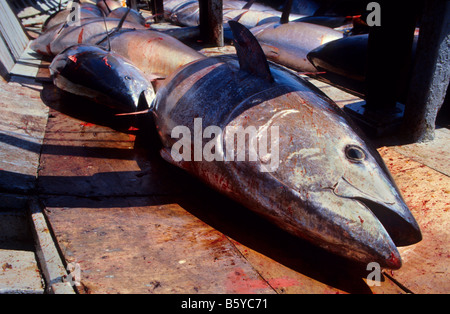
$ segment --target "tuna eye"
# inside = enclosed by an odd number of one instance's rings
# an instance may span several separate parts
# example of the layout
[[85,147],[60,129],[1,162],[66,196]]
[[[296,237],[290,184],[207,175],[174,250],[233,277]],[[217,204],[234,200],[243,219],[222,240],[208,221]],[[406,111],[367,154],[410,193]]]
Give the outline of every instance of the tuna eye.
[[354,161],[358,162],[364,160],[365,158],[365,154],[363,150],[360,147],[352,145],[350,145],[346,147],[345,152],[346,156],[350,161]]

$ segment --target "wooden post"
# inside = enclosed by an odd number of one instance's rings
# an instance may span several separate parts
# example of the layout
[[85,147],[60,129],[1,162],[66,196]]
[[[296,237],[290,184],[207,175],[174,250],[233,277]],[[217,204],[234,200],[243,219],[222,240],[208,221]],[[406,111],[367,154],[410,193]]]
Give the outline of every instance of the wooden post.
[[404,113],[404,105],[398,102],[402,90],[408,87],[409,76],[405,74],[411,66],[414,32],[418,14],[420,9],[419,0],[408,1],[404,0],[393,1],[389,0],[378,0],[381,10],[381,25],[371,25],[369,34],[368,51],[366,71],[366,94],[365,103],[352,104],[344,107],[345,111],[361,125],[368,135],[378,137],[392,134],[398,132]]
[[152,13],[155,17],[154,18],[155,22],[160,22],[164,17],[164,9],[163,0],[152,0],[151,3],[151,7]]
[[129,0],[129,4],[130,8],[137,11],[138,10],[137,5],[137,0]]
[[406,105],[403,127],[403,132],[408,140],[415,142],[422,142],[434,139],[436,116],[444,101],[450,78],[450,1],[442,0],[426,0],[424,8],[421,23],[417,53],[408,97]]
[[223,28],[223,0],[199,0],[200,18],[200,33],[202,38],[207,44],[211,44],[220,47],[224,47]]

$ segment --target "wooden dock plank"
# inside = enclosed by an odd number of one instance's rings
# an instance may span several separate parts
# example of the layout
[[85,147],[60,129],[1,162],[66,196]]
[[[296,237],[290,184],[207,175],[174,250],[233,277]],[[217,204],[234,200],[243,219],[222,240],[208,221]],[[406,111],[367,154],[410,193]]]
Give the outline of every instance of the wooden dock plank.
[[39,56],[30,48],[30,41],[19,58],[16,62],[10,73],[11,75],[15,75],[27,77],[34,78],[36,77],[39,71],[41,65],[41,61]]
[[[39,176],[39,192],[45,204],[48,218],[67,262],[80,263],[84,292],[97,293],[299,293],[400,293],[405,292],[386,279],[380,287],[370,288],[364,280],[368,273],[363,265],[358,265],[326,252],[290,235],[243,207],[212,190],[180,170],[164,162],[158,154],[160,146],[154,130],[147,128],[149,121],[121,120],[97,105],[81,98],[67,95],[50,85],[43,88],[42,97],[51,110],[42,152]],[[130,132],[130,126],[136,125],[140,128],[139,132]]]
[[[450,271],[449,267],[450,237],[450,177],[434,170],[399,153],[396,147],[382,147],[380,151],[416,220],[421,228],[423,240],[417,244],[399,249],[403,260],[403,265],[401,270],[390,272],[391,276],[414,293],[430,293],[445,294],[450,292],[450,284],[448,277]],[[446,138],[449,144],[450,138]]]
[[190,213],[169,198],[159,197],[138,198],[134,197],[120,198],[106,198],[99,200],[76,199],[66,197],[50,198],[45,201],[47,213],[60,246],[68,262],[78,263],[81,271],[81,282],[83,287],[78,289],[82,293],[235,293],[235,281],[240,279],[235,272],[244,272],[249,280],[258,286],[258,293],[274,293],[270,286],[262,279],[247,260],[242,256],[225,236]]
[[23,193],[29,192],[34,189],[39,163],[40,146],[43,140],[47,118],[48,108],[40,101],[40,87],[24,84],[0,82],[0,113],[2,117],[0,124],[0,191],[13,193],[18,192]]

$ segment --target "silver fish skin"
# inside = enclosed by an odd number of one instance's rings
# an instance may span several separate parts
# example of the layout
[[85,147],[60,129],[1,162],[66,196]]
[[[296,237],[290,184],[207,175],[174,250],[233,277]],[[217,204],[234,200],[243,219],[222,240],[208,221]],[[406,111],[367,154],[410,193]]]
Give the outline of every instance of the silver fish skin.
[[269,12],[251,10],[239,9],[229,9],[224,11],[223,21],[224,19],[224,24],[231,20],[237,21],[248,28],[251,28],[268,23],[275,23],[280,21],[280,16]]
[[[259,4],[253,4],[250,9],[243,9],[246,3],[243,1],[223,1],[223,18],[225,23],[229,20],[235,20],[249,28],[266,23],[279,21],[282,14],[282,12],[273,9]],[[166,18],[177,24],[185,26],[199,26],[199,8],[198,1],[186,0],[174,0],[164,4],[165,14]],[[302,15],[293,14],[289,16],[289,20],[295,20],[306,16]]]
[[123,1],[113,0],[99,0],[97,1],[97,5],[106,15],[108,14],[115,9],[123,7],[122,2]]
[[[50,28],[33,41],[30,46],[31,49],[43,55],[50,56],[54,56],[64,50],[75,44],[94,44],[106,36],[106,34],[117,28],[121,20],[113,18],[95,18],[82,20],[80,26],[72,25],[66,25],[63,27],[60,25],[56,25]],[[146,29],[142,25],[125,21],[122,26],[122,29]]]
[[[109,41],[111,46],[111,50],[129,60],[144,73],[149,78],[165,78],[174,72],[180,67],[191,62],[205,57],[205,56],[169,35],[157,31],[149,30],[123,30],[111,36]],[[106,48],[109,43],[105,40],[101,45]]]
[[[44,23],[42,29],[44,32],[48,29],[56,25],[60,25],[66,22],[70,12],[67,8],[51,15]],[[102,11],[95,5],[88,3],[81,3],[80,8],[80,19],[82,20],[88,18],[95,18],[102,17]]]
[[191,1],[181,0],[177,0],[175,1],[171,1],[168,3],[164,3],[164,10],[165,18],[171,21],[176,24],[184,26],[199,26],[199,8],[198,1],[190,0]]
[[146,23],[145,19],[142,15],[142,14],[137,11],[136,10],[123,7],[119,7],[110,12],[107,16],[107,17],[121,19],[126,13],[127,15],[124,21],[127,21],[131,23],[137,23],[135,24],[145,25]]
[[[365,98],[367,93],[366,88],[366,77],[369,35],[364,33],[363,35],[358,35],[346,37],[335,41],[329,42],[309,52],[307,56],[311,63],[321,72],[326,72],[317,75],[317,78],[323,79],[332,84]],[[411,75],[411,65],[396,69],[396,74],[399,78],[400,83],[396,91],[400,102],[405,102],[408,92]],[[413,40],[411,60],[414,60],[416,52],[418,40],[417,34]]]
[[[378,262],[382,267],[397,269],[401,267],[401,257],[395,245],[410,245],[421,240],[420,230],[381,158],[335,104],[311,85],[291,72],[273,64],[267,67],[267,74],[262,73],[265,66],[252,59],[258,52],[238,48],[239,59],[231,57],[222,57],[202,59],[188,64],[172,75],[158,92],[153,107],[155,122],[164,147],[161,153],[163,158],[199,178],[207,184],[244,205],[289,232],[334,253],[362,263]],[[256,131],[256,139],[271,138],[271,142],[278,143],[278,151],[274,148],[253,160],[238,161],[238,148],[244,146],[244,151],[249,155],[249,146],[236,139],[234,129],[239,128],[246,130],[252,126]],[[183,145],[183,151],[190,152],[191,158],[180,160],[172,149],[186,139],[179,134],[180,127],[189,131],[188,143],[193,143],[191,135],[198,134],[202,137],[197,148]],[[214,158],[194,158],[199,146],[200,150],[214,152]],[[221,135],[211,132],[210,127],[220,127]],[[278,136],[272,131],[268,134],[263,132],[278,128]],[[250,47],[245,41],[240,47]],[[195,121],[201,117],[201,126]]]
[[[263,4],[258,3],[254,3],[247,9],[244,10],[246,10],[254,12],[259,12],[273,15],[274,16],[281,17],[283,11],[277,10]],[[244,9],[244,5],[248,5],[246,1],[226,0],[223,5],[224,10],[229,9]],[[290,13],[289,20],[293,20],[307,16],[303,14]]]
[[109,107],[119,112],[126,113],[148,108],[148,105],[153,101],[155,94],[152,86],[145,76],[145,74],[127,60],[114,52],[110,52],[98,47],[86,45],[75,45],[63,51],[54,58],[50,66],[50,70],[53,77],[54,84],[59,88],[70,93],[89,98],[99,103]]
[[368,34],[351,36],[327,43],[316,48],[309,52],[307,58],[313,63],[315,67],[321,71],[327,71],[350,78],[354,80],[361,81],[365,81],[365,65],[367,57],[368,48]]
[[290,22],[285,24],[273,23],[269,23],[250,29],[262,47],[267,58],[272,61],[298,71],[305,72],[317,72],[317,70],[311,62],[307,58],[307,54],[314,49],[324,44],[338,39],[343,38],[343,33],[328,27],[302,22]]

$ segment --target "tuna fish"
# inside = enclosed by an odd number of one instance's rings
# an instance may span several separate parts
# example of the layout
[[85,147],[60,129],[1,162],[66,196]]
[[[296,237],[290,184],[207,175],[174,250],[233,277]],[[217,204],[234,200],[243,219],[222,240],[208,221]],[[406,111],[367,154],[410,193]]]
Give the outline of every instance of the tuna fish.
[[173,0],[166,3],[164,3],[165,18],[177,24],[184,26],[199,26],[199,10],[198,1],[193,0],[189,1]]
[[262,47],[264,52],[268,59],[275,62],[298,71],[307,72],[316,72],[317,70],[307,58],[307,54],[312,50],[328,42],[343,38],[343,33],[324,26],[300,22],[290,22],[285,24],[275,23],[269,23],[251,29],[251,31],[257,39]]
[[365,65],[367,57],[368,47],[368,35],[357,35],[345,38],[319,46],[308,54],[308,58],[320,71],[328,71],[360,81],[365,81]]
[[143,73],[128,60],[113,52],[110,52],[98,47],[85,45],[75,45],[65,50],[56,56],[50,66],[50,70],[53,77],[54,84],[59,88],[70,93],[90,98],[99,103],[107,106],[119,112],[132,112],[138,109],[143,109],[148,108],[148,104],[151,103],[155,95],[152,86]]
[[132,23],[125,21],[122,26],[121,24],[122,20],[113,18],[96,18],[83,20],[83,22],[80,26],[72,25],[56,25],[46,31],[33,41],[30,46],[33,50],[41,54],[49,56],[54,56],[70,46],[77,44],[94,44],[106,36],[106,34],[113,30],[121,25],[122,29],[145,29],[145,27],[136,23]]
[[203,55],[174,38],[166,34],[160,32],[149,30],[122,30],[109,37],[109,44],[106,36],[100,44],[106,48],[110,43],[111,50],[129,60],[149,77],[154,77],[164,78],[168,76],[180,67],[190,62],[203,58]]
[[[320,46],[309,52],[307,56],[311,63],[317,68],[320,73],[316,77],[326,81],[343,89],[351,92],[361,97],[365,97],[366,93],[366,66],[368,55],[368,34],[351,36],[330,42]],[[398,68],[395,74],[400,77],[399,81],[403,83],[398,86],[397,93],[400,101],[405,101],[411,75],[411,64],[404,69]],[[412,60],[414,59],[418,38],[416,34],[412,48]]]
[[[68,16],[71,11],[68,9],[64,9],[53,14],[47,19],[43,25],[42,29],[44,32],[48,29],[56,25],[61,25],[61,23],[67,22]],[[80,14],[79,18],[82,20],[88,18],[95,18],[102,17],[102,11],[95,5],[88,3],[80,3]]]
[[152,108],[158,132],[164,146],[161,152],[163,158],[199,178],[209,185],[271,221],[285,230],[332,252],[363,263],[377,262],[383,267],[395,269],[401,267],[401,258],[395,245],[410,245],[421,240],[420,230],[377,151],[373,149],[340,109],[328,98],[310,84],[285,68],[267,62],[261,48],[249,31],[236,22],[231,21],[238,57],[223,56],[212,58],[203,58],[186,65],[173,74],[158,92]]

